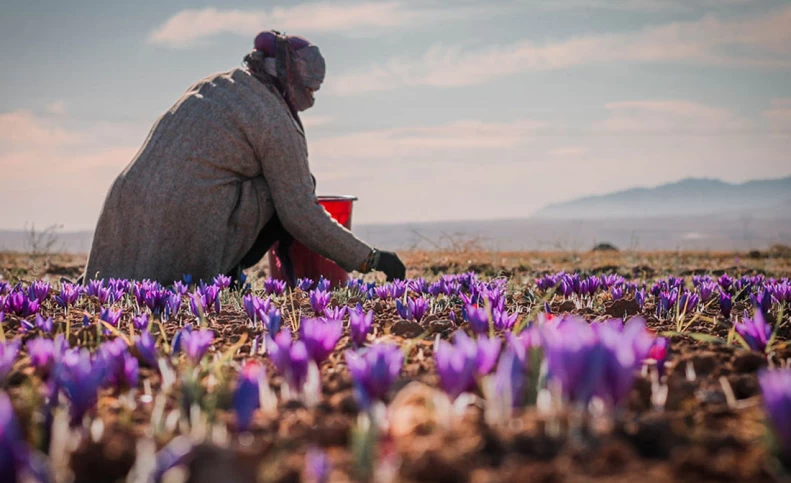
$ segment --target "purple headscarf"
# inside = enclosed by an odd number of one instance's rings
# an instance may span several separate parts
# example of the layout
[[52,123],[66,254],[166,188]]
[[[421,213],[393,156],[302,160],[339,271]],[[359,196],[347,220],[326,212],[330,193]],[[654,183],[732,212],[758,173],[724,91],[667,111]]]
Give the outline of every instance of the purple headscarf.
[[317,46],[313,45],[305,38],[294,35],[285,35],[275,31],[265,31],[257,35],[254,42],[254,50],[245,59],[248,69],[259,78],[276,78],[280,86],[281,90],[292,111],[303,111],[314,104],[313,92],[319,89],[325,74],[325,62]]

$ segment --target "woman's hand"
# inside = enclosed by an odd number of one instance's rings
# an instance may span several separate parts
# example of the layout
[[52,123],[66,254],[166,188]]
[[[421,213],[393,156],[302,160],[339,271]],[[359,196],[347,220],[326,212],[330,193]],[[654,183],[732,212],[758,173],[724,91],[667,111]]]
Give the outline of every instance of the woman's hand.
[[405,280],[406,270],[405,266],[396,253],[387,251],[379,251],[379,255],[377,265],[372,269],[384,272],[388,281],[393,281],[394,279]]

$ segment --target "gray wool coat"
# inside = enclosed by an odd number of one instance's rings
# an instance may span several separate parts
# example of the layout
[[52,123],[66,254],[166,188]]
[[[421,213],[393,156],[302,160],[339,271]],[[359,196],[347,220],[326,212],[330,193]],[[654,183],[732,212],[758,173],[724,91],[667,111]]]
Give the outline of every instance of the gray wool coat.
[[235,267],[252,246],[262,228],[276,213],[286,231],[307,247],[350,271],[359,267],[372,249],[338,223],[318,204],[308,163],[305,137],[279,92],[274,87],[261,82],[244,69],[239,68],[209,77],[193,85],[155,124],[140,150],[111,186],[100,215],[86,269],[86,279],[116,277],[157,280],[167,284],[189,273],[196,279],[208,280]]

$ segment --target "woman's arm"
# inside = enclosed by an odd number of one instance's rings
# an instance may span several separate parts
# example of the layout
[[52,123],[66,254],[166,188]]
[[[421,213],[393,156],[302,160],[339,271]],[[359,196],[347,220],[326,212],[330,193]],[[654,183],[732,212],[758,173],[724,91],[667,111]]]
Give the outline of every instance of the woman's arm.
[[313,251],[336,262],[347,271],[358,269],[371,252],[372,248],[334,220],[318,202],[314,192],[314,184],[309,168],[304,139],[293,124],[293,120],[282,106],[274,106],[267,114],[271,114],[258,138],[254,148],[262,167],[263,173],[269,187],[276,211],[284,228],[296,239]]

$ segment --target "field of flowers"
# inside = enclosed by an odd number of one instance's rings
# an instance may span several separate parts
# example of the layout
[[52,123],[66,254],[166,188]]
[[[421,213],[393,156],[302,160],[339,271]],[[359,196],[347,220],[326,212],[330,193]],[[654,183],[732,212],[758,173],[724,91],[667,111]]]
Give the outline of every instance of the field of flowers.
[[223,275],[205,282],[186,277],[166,286],[152,281],[106,280],[78,286],[51,276],[38,280],[17,269],[5,271],[0,290],[0,481],[465,481],[723,481],[782,481],[791,475],[791,286],[786,258],[777,263],[704,266],[715,257],[699,257],[697,268],[670,266],[668,258],[626,265],[587,264],[574,257],[498,268],[499,262],[463,262],[426,254],[407,280],[390,282],[352,278],[346,286],[333,287],[325,280],[301,280],[292,290],[282,281],[253,276],[239,288]]

